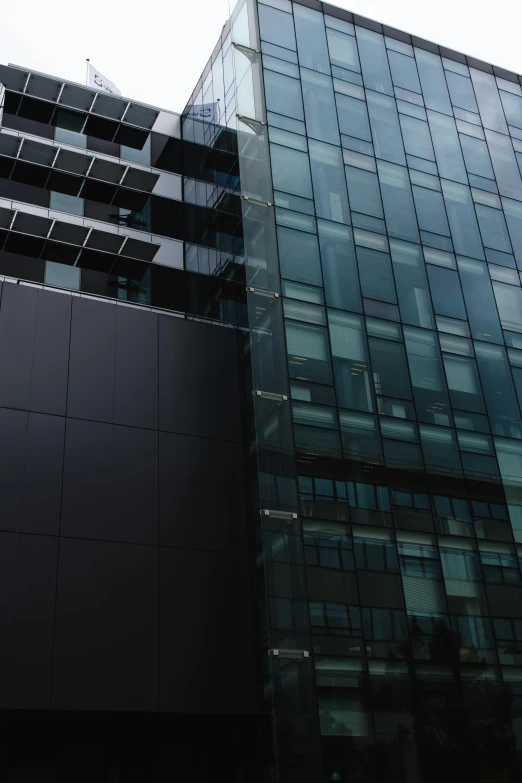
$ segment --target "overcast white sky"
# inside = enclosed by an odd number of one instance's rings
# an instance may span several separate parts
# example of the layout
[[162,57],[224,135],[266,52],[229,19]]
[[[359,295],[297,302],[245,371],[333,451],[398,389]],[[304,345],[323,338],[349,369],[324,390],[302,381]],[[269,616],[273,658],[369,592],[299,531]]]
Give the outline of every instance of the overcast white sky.
[[[214,47],[228,14],[228,0],[46,0],[0,0],[0,62],[20,65],[85,84],[85,60],[88,56],[98,69],[116,84],[126,97],[181,112]],[[337,0],[334,4],[522,74],[522,48],[520,44],[520,31],[522,27],[522,3],[517,0],[348,0]]]

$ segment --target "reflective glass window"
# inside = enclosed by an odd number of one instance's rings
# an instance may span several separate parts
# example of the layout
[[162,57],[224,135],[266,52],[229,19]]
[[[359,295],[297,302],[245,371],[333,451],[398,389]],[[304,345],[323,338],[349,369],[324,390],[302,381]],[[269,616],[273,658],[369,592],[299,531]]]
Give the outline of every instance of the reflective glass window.
[[426,469],[429,471],[457,474],[461,473],[461,465],[454,431],[446,428],[421,425],[419,428]]
[[328,317],[335,381],[339,406],[364,411],[373,411],[373,405],[370,390],[369,365],[366,344],[362,319],[355,315],[333,311],[329,311]]
[[410,184],[406,168],[382,161],[378,161],[378,170],[388,233],[398,238],[419,242],[419,238]]
[[350,166],[345,167],[349,196],[350,206],[353,211],[359,212],[379,218],[384,217],[381,201],[378,177],[372,172]]
[[494,75],[470,67],[470,73],[483,124],[485,128],[502,133],[507,134],[508,130]]
[[399,117],[403,135],[405,149],[408,154],[429,160],[434,161],[435,157],[428,124],[424,121],[401,113]]
[[476,364],[473,359],[460,356],[443,354],[443,358],[447,381],[452,405],[458,409],[479,413],[485,413],[485,409]]
[[515,257],[518,263],[520,268],[522,268],[522,203],[511,199],[503,198],[502,203],[503,208],[509,231]]
[[315,198],[316,214],[320,217],[342,223],[349,223],[349,211],[346,184],[343,168],[342,153],[340,148],[309,139],[310,161]]
[[462,284],[462,288],[472,334],[477,339],[497,343],[503,343],[503,339],[499,321],[489,274],[486,264],[458,257],[458,268]]
[[476,342],[475,351],[486,404],[492,427],[493,434],[511,437],[520,438],[520,411],[509,368],[506,353],[503,347]]
[[480,259],[484,258],[483,248],[470,190],[468,187],[446,180],[441,180],[442,188],[453,241],[456,252],[465,255]]
[[446,425],[451,424],[449,400],[447,392],[444,372],[435,334],[431,332],[405,327],[404,331],[410,374],[418,416],[420,420],[435,424]]
[[388,341],[375,338],[369,338],[369,346],[375,392],[380,395],[411,400],[412,396],[404,346],[399,343],[392,343]]
[[298,4],[293,5],[299,59],[301,66],[326,74],[330,72],[330,63],[323,14],[319,12]]
[[364,83],[367,88],[393,96],[393,90],[387,55],[383,36],[368,29],[356,26],[356,33],[362,68]]
[[307,198],[312,198],[312,188],[310,172],[309,159],[307,154],[290,148],[272,144],[270,150],[272,164],[273,180],[274,188]]
[[365,102],[349,96],[339,93],[335,93],[335,98],[337,107],[339,126],[341,133],[350,135],[368,141],[372,140],[366,104]]
[[353,239],[351,229],[343,225],[318,220],[318,230],[326,303],[332,307],[361,313],[361,299]]
[[277,231],[278,239],[281,273],[282,277],[314,285],[322,285],[319,253],[317,236],[285,227],[278,227]]
[[421,92],[420,84],[416,66],[415,59],[395,51],[388,51],[388,55],[393,82],[396,86],[419,93]]
[[467,183],[466,171],[454,119],[432,111],[428,111],[428,119],[435,151],[436,160],[439,170],[440,176],[462,183]]
[[464,134],[460,134],[460,140],[467,171],[482,177],[494,179],[494,176],[487,146],[483,140]]
[[295,50],[296,44],[293,21],[292,15],[263,4],[258,5],[260,33],[260,37],[266,41],[282,47]]
[[485,130],[486,138],[500,194],[509,197],[522,200],[522,178],[516,162],[514,151],[509,137],[490,130]]
[[448,71],[446,71],[446,78],[452,102],[453,105],[472,112],[478,112],[478,108],[476,102],[471,80],[464,76]]
[[500,91],[500,95],[507,121],[509,124],[522,129],[522,97],[519,95],[515,95],[508,92]]
[[422,187],[412,186],[418,223],[420,229],[449,236],[449,229],[442,194]]
[[429,264],[427,268],[434,310],[438,314],[454,318],[466,320],[467,316],[460,284],[459,276],[456,271]]
[[367,91],[366,95],[376,157],[395,163],[405,165],[405,157],[396,105],[393,99],[377,92]]
[[264,76],[266,103],[267,110],[288,116],[298,120],[304,120],[304,115],[301,91],[301,87],[298,80],[270,70],[264,70]]
[[325,328],[308,324],[295,322],[286,320],[285,325],[288,360],[290,377],[305,379],[313,382],[331,384],[332,380],[327,332]]
[[404,323],[427,328],[434,328],[434,324],[425,268],[420,247],[410,243],[391,240],[390,245],[394,273],[400,310],[401,318]]
[[492,284],[502,327],[506,329],[515,331],[522,332],[522,289],[518,286],[510,285],[494,280]]
[[383,253],[367,248],[357,247],[357,257],[362,294],[365,297],[391,303],[396,303],[396,298],[390,257],[388,253]]
[[477,203],[475,206],[484,245],[502,252],[511,253],[511,246],[503,213],[499,209],[495,209],[486,205]]
[[306,123],[308,136],[323,141],[339,145],[340,143],[337,114],[332,81],[331,77],[309,70],[301,69],[302,84]]
[[450,115],[452,114],[452,110],[445,77],[442,65],[441,58],[437,55],[422,49],[415,48],[415,57],[417,62],[424,100],[427,108]]
[[356,41],[354,37],[332,29],[327,29],[327,36],[331,64],[354,71],[360,72],[360,65]]

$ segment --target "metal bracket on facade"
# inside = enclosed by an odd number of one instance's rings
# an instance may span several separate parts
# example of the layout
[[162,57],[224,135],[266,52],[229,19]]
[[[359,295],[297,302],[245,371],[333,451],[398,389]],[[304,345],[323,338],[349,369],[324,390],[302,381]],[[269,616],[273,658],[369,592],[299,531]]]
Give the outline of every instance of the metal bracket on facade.
[[253,287],[247,287],[248,292],[253,293],[260,296],[264,296],[270,298],[280,298],[280,294],[275,292],[271,292],[264,289],[257,289]]
[[277,510],[261,509],[259,513],[265,516],[269,516],[286,520],[290,520],[297,519],[298,517],[297,513],[292,512],[288,512]]
[[266,202],[260,199],[257,199],[250,196],[245,195],[241,195],[240,198],[244,200],[260,206],[264,206],[273,207],[273,203],[271,202]]
[[262,390],[254,390],[252,393],[253,395],[262,397],[264,399],[274,400],[279,402],[284,401],[288,401],[288,396],[283,394],[279,394],[261,391]]
[[236,118],[243,122],[248,123],[253,123],[258,125],[267,126],[267,122],[249,117],[245,116],[247,115],[236,114]]
[[279,649],[268,649],[268,655],[270,656],[279,657],[287,659],[291,659],[296,660],[305,659],[310,657],[309,651],[305,650]]

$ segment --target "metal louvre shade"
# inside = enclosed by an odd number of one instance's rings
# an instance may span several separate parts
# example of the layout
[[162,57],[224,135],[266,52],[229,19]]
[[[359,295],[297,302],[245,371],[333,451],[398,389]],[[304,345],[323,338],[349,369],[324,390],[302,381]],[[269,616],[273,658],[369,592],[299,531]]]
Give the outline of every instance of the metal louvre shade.
[[120,99],[99,93],[93,108],[93,113],[98,115],[117,120],[121,120],[128,103]]
[[125,117],[125,123],[127,123],[150,130],[153,126],[156,120],[159,115],[159,111],[154,110],[144,106],[135,103],[131,103]]
[[125,170],[125,166],[96,158],[92,167],[89,173],[89,177],[114,184],[118,184],[123,176]]
[[59,103],[70,107],[85,111],[88,111],[95,97],[96,93],[91,90],[74,85],[69,84],[65,84]]
[[30,140],[24,139],[19,155],[19,159],[50,167],[56,155],[56,148],[50,145],[43,144]]
[[23,71],[5,66],[0,64],[0,81],[7,89],[19,92],[23,91],[29,72]]
[[145,261],[152,261],[158,251],[160,246],[155,244],[143,242],[132,238],[128,238],[122,250],[122,255]]
[[111,253],[116,254],[118,253],[124,241],[124,237],[121,235],[103,231],[93,230],[90,234],[86,244],[86,247]]
[[18,137],[0,133],[0,155],[4,155],[10,157],[16,157],[19,148],[22,140]]
[[159,175],[155,173],[150,172],[139,169],[129,168],[123,180],[122,185],[126,187],[151,193],[156,184],[159,179]]
[[51,231],[50,238],[57,241],[77,245],[83,245],[89,229],[86,227],[61,221],[56,221]]
[[0,207],[0,229],[10,228],[9,227],[13,218],[14,212],[13,210],[6,209]]
[[59,153],[55,164],[55,168],[72,173],[81,175],[85,175],[92,160],[92,156],[76,153],[66,150],[61,149]]
[[42,237],[46,237],[52,224],[52,220],[40,216],[29,214],[31,213],[18,212],[13,225],[13,230],[27,234]]
[[26,90],[26,94],[54,102],[57,100],[64,80],[55,80],[35,74],[31,74]]

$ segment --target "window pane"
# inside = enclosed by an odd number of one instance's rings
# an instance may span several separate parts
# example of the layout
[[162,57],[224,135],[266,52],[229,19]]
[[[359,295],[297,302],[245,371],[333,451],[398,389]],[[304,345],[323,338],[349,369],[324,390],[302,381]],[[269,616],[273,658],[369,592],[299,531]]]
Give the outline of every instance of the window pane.
[[508,285],[494,280],[492,284],[498,309],[500,320],[503,328],[520,332],[522,331],[522,290],[517,286]]
[[54,191],[51,191],[50,196],[50,208],[71,213],[78,215],[84,215],[84,199],[74,196]]
[[448,85],[452,103],[453,105],[472,112],[478,112],[478,108],[476,102],[471,80],[468,78],[450,71],[446,71],[446,78]]
[[396,105],[393,99],[379,93],[368,91],[366,94],[376,157],[396,163],[405,165],[405,158]]
[[437,55],[422,49],[415,48],[415,57],[417,62],[424,100],[426,107],[451,115],[452,110],[443,69],[440,57]]
[[258,9],[259,14],[260,38],[273,44],[295,50],[296,46],[293,19],[291,15],[267,6],[263,4],[259,4]]
[[308,136],[330,143],[340,145],[340,141],[337,118],[337,114],[332,82],[331,78],[322,74],[307,70],[301,68],[301,73],[307,132]]
[[46,261],[45,266],[45,284],[71,289],[80,290],[80,277],[81,269],[78,267],[71,266],[50,261]]
[[380,252],[366,248],[357,247],[357,257],[361,287],[363,297],[366,297],[392,303],[396,303],[396,298],[391,263],[389,254]]
[[484,259],[484,252],[469,188],[447,180],[442,180],[443,193],[454,246],[457,253],[480,259]]
[[375,391],[377,394],[404,399],[412,399],[404,345],[374,338],[369,338],[369,346]]
[[264,75],[266,102],[266,106],[267,110],[288,116],[299,120],[303,120],[304,116],[300,84],[298,80],[292,78],[269,70],[265,70]]
[[483,177],[494,179],[494,176],[487,146],[483,140],[464,134],[459,134],[462,149],[466,166],[467,172]]
[[313,197],[308,154],[282,146],[271,144],[270,149],[274,188],[311,199]]
[[522,129],[522,97],[504,91],[500,91],[500,95],[507,121],[509,124]]
[[330,361],[326,329],[310,325],[286,321],[285,326],[289,369],[290,377],[297,377],[314,382],[332,384]]
[[388,233],[399,238],[419,242],[419,239],[411,189],[407,169],[382,161],[378,161],[378,170]]
[[442,194],[422,187],[413,186],[412,189],[414,197],[418,222],[420,229],[448,236],[450,235]]
[[511,246],[503,213],[499,210],[480,204],[475,204],[476,211],[484,245],[491,248],[507,253],[511,253]]
[[509,137],[486,129],[486,138],[500,194],[509,197],[522,200],[522,179],[516,161],[513,148]]
[[325,74],[330,72],[330,64],[324,22],[324,17],[322,13],[297,4],[294,4],[294,13],[299,59],[301,66],[315,70]]
[[473,359],[450,355],[443,355],[443,359],[445,368],[449,391],[452,404],[457,409],[479,413],[485,413],[485,409],[476,365]]
[[468,259],[458,258],[458,267],[470,325],[473,337],[479,340],[483,340],[488,342],[503,343],[503,339],[488,271],[485,264]]
[[401,320],[405,323],[426,328],[434,328],[434,323],[425,270],[425,265],[421,253],[420,247],[408,243],[391,240],[390,245],[394,272],[401,316]]
[[393,81],[396,86],[415,92],[420,93],[421,91],[416,65],[414,58],[389,50],[388,55]]
[[339,405],[343,407],[366,411],[372,411],[373,407],[370,389],[368,359],[362,320],[359,316],[330,311],[328,315],[335,381]]
[[350,135],[368,141],[372,140],[367,110],[365,102],[349,96],[339,93],[335,93],[335,98],[337,106],[339,125],[341,133]]
[[503,347],[476,342],[475,347],[478,366],[488,413],[491,421],[493,434],[498,435],[506,435],[510,437],[520,437],[520,411],[505,351]]
[[317,216],[337,222],[349,223],[349,211],[346,184],[343,168],[342,153],[340,148],[310,140],[309,144],[310,152],[310,158]]
[[331,64],[354,71],[360,72],[360,66],[358,53],[355,38],[338,31],[331,29],[327,29],[328,44]]
[[340,309],[361,312],[361,301],[352,232],[348,227],[318,220],[319,241],[326,300],[327,304]]
[[468,182],[457,131],[454,119],[432,111],[428,111],[428,119],[433,140],[437,165],[438,165],[440,176],[445,177],[451,180],[464,183]]
[[502,204],[510,235],[513,246],[515,257],[519,265],[522,261],[522,203],[508,199],[502,198]]
[[444,373],[435,335],[430,332],[405,327],[404,331],[410,374],[418,416],[420,420],[436,424],[447,425],[451,423],[449,402]]
[[380,218],[384,217],[382,208],[378,178],[374,173],[350,166],[345,167],[351,210]]
[[459,277],[457,272],[452,270],[428,264],[427,268],[433,304],[435,312],[441,315],[459,319],[466,320],[467,316],[461,289]]
[[411,155],[433,161],[435,158],[428,124],[422,120],[411,117],[401,113],[399,117],[404,139],[404,145],[407,153]]
[[314,285],[322,285],[317,236],[285,227],[277,227],[281,273],[282,277]]
[[445,472],[452,474],[461,472],[461,464],[453,430],[447,429],[440,427],[429,427],[422,424],[419,428],[426,467],[428,471]]
[[484,127],[507,135],[508,131],[503,110],[494,76],[485,72],[470,68],[470,73],[482,120]]
[[357,26],[356,31],[357,39],[361,61],[364,83],[367,88],[393,96],[393,90],[384,40],[383,36],[375,32]]

